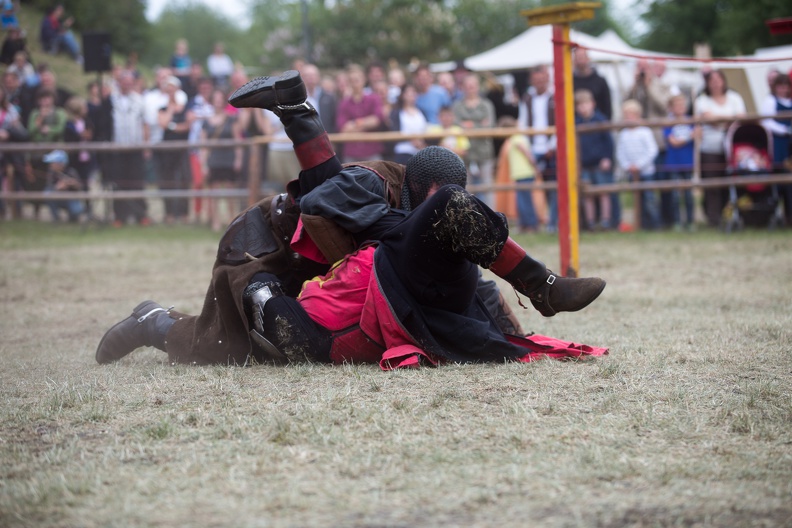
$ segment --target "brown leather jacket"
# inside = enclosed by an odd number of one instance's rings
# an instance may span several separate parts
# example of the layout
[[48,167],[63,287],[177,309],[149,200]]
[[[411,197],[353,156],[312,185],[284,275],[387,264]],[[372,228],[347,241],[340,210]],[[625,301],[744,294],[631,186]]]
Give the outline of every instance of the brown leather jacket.
[[[171,311],[172,316],[176,321],[167,335],[166,350],[172,362],[195,364],[245,364],[251,351],[248,320],[243,307],[242,294],[255,273],[264,272],[280,275],[291,272],[306,280],[328,271],[327,267],[303,258],[292,251],[289,244],[297,226],[301,210],[287,194],[266,197],[237,216],[221,239],[212,272],[212,278],[208,288],[201,313],[197,316]],[[392,162],[373,161],[354,164],[370,168],[383,178],[389,202],[392,207],[398,207],[404,178],[404,166]]]

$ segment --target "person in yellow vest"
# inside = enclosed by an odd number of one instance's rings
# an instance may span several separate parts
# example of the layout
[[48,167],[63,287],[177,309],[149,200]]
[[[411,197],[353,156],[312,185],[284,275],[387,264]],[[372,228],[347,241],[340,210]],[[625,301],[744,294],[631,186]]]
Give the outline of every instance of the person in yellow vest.
[[[541,173],[537,168],[528,137],[524,134],[518,133],[507,138],[501,149],[498,164],[498,183],[514,182],[520,184],[532,183],[536,181],[541,181]],[[518,190],[516,194],[516,217],[518,221],[518,231],[524,233],[532,233],[537,231],[542,223],[546,222],[546,204],[542,191]],[[503,128],[514,128],[517,124],[517,120],[510,116],[502,116],[497,125]],[[510,203],[515,204],[515,198],[509,198]]]

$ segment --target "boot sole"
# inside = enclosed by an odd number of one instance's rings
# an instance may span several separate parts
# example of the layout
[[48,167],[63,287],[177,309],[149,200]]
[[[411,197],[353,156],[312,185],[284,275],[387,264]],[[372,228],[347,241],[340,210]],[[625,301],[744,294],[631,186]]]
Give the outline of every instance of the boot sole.
[[100,358],[100,351],[108,336],[118,327],[126,323],[129,318],[136,319],[145,314],[149,310],[143,311],[143,309],[146,305],[151,304],[159,306],[155,301],[147,300],[142,302],[134,308],[131,315],[121,320],[106,331],[99,344],[96,351],[95,356],[97,363],[102,364],[108,364],[116,361],[129,354],[129,352],[118,357]]
[[[302,80],[297,70],[289,70],[278,76],[264,76],[253,79],[237,90],[229,97],[229,103],[236,108],[245,108],[249,107],[269,109],[278,105],[296,105],[302,103],[307,95],[303,84],[301,90]],[[279,94],[280,90],[285,93]]]

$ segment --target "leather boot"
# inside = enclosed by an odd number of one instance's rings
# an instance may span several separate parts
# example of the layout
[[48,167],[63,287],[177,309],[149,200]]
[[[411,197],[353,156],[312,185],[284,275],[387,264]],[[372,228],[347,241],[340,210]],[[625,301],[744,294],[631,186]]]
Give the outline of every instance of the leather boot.
[[599,278],[569,278],[560,276],[547,269],[544,264],[532,258],[512,239],[508,238],[504,247],[490,270],[510,283],[520,293],[529,298],[534,308],[547,318],[559,312],[569,312],[581,310],[595,300],[605,288],[606,282]]
[[117,323],[106,332],[99,344],[96,353],[96,359],[98,363],[103,364],[114,362],[129,354],[136,349],[145,346],[151,346],[166,352],[166,335],[175,321],[170,315],[169,311],[153,301],[147,300],[135,307],[130,316]]
[[338,173],[342,167],[337,158],[324,126],[316,110],[307,101],[307,90],[298,72],[290,69],[279,76],[259,77],[247,83],[232,94],[228,101],[237,108],[250,107],[267,109],[276,114],[284,125],[284,129],[293,144],[302,172],[300,176],[300,192],[305,195],[329,177]]
[[277,106],[294,106],[305,102],[307,95],[305,86],[297,70],[289,70],[284,72],[279,76],[266,76],[253,79],[235,91],[229,98],[231,105],[237,108],[258,108],[267,109],[277,113]]

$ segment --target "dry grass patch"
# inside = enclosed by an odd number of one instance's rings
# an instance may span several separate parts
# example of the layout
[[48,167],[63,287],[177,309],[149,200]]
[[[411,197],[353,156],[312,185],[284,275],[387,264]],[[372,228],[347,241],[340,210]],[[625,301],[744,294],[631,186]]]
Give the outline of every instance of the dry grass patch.
[[[543,319],[532,310],[521,312],[526,328],[548,335],[611,348],[611,356],[589,362],[452,366],[386,374],[372,366],[192,367],[168,365],[164,353],[144,349],[111,366],[95,365],[92,354],[104,330],[146,297],[192,313],[200,308],[215,250],[213,234],[184,228],[119,231],[59,229],[33,224],[0,224],[0,351],[5,363],[0,378],[0,526],[348,526],[792,526],[792,296],[792,238],[789,233],[609,235],[586,238],[581,249],[583,272],[604,276],[610,282],[601,299],[583,312]],[[557,247],[550,238],[522,238],[539,258],[555,267]]]

